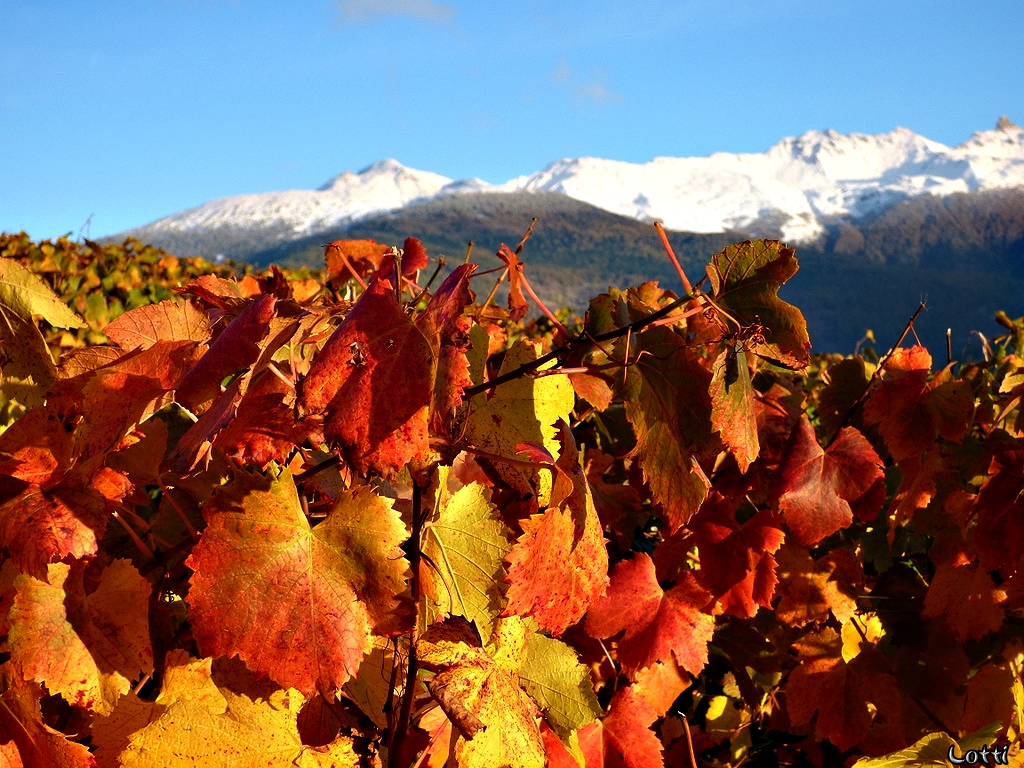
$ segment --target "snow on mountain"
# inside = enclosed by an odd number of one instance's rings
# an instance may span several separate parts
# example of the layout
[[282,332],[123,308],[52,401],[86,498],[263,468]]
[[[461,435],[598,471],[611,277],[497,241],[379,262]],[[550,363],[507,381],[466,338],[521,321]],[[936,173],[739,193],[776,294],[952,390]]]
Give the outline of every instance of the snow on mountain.
[[281,235],[305,236],[336,226],[376,212],[395,209],[417,200],[434,196],[451,183],[451,179],[434,173],[410,169],[393,159],[384,159],[356,173],[347,171],[335,177],[316,190],[298,190],[239,195],[222,198],[170,215],[140,229],[180,232],[217,228],[272,227],[281,231]]
[[206,230],[257,228],[273,232],[276,239],[310,235],[375,213],[401,208],[410,203],[446,195],[490,191],[553,191],[616,213],[644,220],[660,220],[669,229],[702,233],[737,231],[780,237],[791,242],[806,242],[821,235],[829,221],[844,217],[859,218],[879,211],[900,200],[923,194],[937,195],[1024,186],[1024,130],[1002,117],[994,130],[978,132],[953,149],[903,128],[875,135],[814,131],[783,139],[763,153],[716,153],[706,157],[659,157],[641,164],[587,157],[556,161],[539,172],[495,186],[477,179],[455,181],[434,173],[407,168],[394,160],[382,160],[357,173],[346,171],[318,189],[243,195],[219,199],[169,216],[126,234],[195,233]]
[[811,241],[824,230],[824,222],[842,216],[860,217],[880,210],[901,199],[927,193],[941,195],[987,189],[1024,186],[1024,131],[1007,120],[993,131],[980,132],[953,149],[903,128],[875,135],[814,131],[783,139],[761,154],[717,153],[707,157],[677,158],[661,156],[643,164],[588,158],[561,160],[537,173],[508,181],[501,189],[556,191],[619,214],[663,222],[668,229],[696,232],[746,231],[756,235],[761,228],[792,242]]

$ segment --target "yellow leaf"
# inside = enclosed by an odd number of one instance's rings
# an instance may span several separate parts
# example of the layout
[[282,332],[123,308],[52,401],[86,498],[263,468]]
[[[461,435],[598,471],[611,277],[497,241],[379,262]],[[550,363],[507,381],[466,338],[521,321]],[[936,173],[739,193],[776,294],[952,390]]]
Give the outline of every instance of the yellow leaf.
[[511,768],[544,768],[546,757],[535,704],[520,686],[519,670],[526,657],[526,627],[522,619],[516,616],[500,619],[495,627],[493,651],[480,647],[472,627],[462,619],[454,619],[432,626],[417,643],[418,656],[424,662],[442,668],[428,684],[429,690],[460,733],[454,750],[460,768],[491,768],[496,765]]
[[489,490],[477,482],[460,489],[448,499],[442,488],[439,514],[425,527],[423,552],[432,564],[431,574],[434,579],[434,598],[427,596],[424,614],[426,625],[432,624],[438,616],[458,615],[474,622],[484,638],[490,638],[496,618],[501,611],[505,572],[503,561],[511,549],[507,526],[501,521],[495,506],[491,503]]
[[297,717],[304,700],[298,690],[275,691],[268,698],[254,701],[226,690],[222,691],[228,706],[222,714],[211,711],[209,700],[179,698],[153,723],[131,734],[128,746],[119,757],[123,768],[185,768],[258,765],[270,768],[297,766],[308,768],[333,766],[340,768],[360,765],[350,737],[341,736],[326,747],[315,748],[302,745],[297,726]]
[[[560,419],[567,419],[574,405],[574,390],[566,375],[557,374],[536,378],[527,375],[498,386],[491,395],[481,394],[473,399],[466,427],[466,438],[474,447],[495,455],[519,461],[517,446],[522,443],[542,444],[555,459],[560,454],[555,423]],[[493,462],[496,471],[512,488],[525,495],[538,495],[541,505],[547,505],[551,490],[551,473],[495,460]],[[507,351],[500,373],[504,374],[536,359],[540,350],[539,343],[520,339]]]

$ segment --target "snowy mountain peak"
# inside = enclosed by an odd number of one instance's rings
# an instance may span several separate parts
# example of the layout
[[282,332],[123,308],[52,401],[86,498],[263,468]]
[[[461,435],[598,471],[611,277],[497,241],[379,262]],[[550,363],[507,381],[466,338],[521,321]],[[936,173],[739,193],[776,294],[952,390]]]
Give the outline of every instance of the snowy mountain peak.
[[345,171],[317,189],[225,197],[182,212],[126,234],[141,236],[153,231],[195,232],[216,228],[260,230],[281,241],[338,227],[374,213],[392,210],[436,196],[491,191],[548,191],[562,194],[618,214],[645,220],[659,220],[671,229],[701,233],[736,231],[805,243],[821,235],[831,220],[874,214],[898,201],[923,194],[942,195],[986,189],[1024,187],[1024,129],[1001,117],[993,130],[978,132],[954,149],[902,127],[881,134],[841,133],[829,128],[782,139],[762,153],[717,153],[704,157],[657,157],[643,164],[589,157],[561,159],[533,174],[521,176],[496,187],[478,179],[455,181],[439,174],[408,168],[392,158],[380,160],[356,173]]

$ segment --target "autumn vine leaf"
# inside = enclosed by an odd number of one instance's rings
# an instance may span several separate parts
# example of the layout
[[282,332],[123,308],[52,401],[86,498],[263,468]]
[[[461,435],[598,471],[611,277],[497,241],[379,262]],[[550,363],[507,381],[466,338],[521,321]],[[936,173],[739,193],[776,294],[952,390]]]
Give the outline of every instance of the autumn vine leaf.
[[[551,477],[549,472],[521,466],[518,446],[525,443],[539,443],[553,456],[559,456],[560,444],[556,439],[558,419],[567,419],[574,404],[573,388],[564,375],[550,375],[535,379],[526,376],[499,385],[491,395],[479,394],[472,400],[465,424],[465,439],[472,447],[486,452],[496,474],[506,483],[526,498],[537,496],[539,504],[547,504],[550,495]],[[516,369],[539,358],[539,344],[520,339],[506,354],[499,374]],[[490,456],[511,458],[515,463],[506,463]]]
[[520,677],[523,688],[537,703],[552,727],[563,741],[570,741],[572,733],[596,720],[603,712],[595,694],[589,668],[581,663],[573,648],[561,641],[530,631],[527,638],[526,657],[520,670]]
[[13,313],[26,320],[30,320],[35,316],[40,316],[51,325],[62,328],[79,328],[86,324],[37,276],[14,259],[0,258],[0,304],[10,309]]
[[95,764],[87,747],[72,741],[64,734],[47,724],[44,720],[40,704],[44,689],[36,683],[23,680],[9,661],[0,668],[5,684],[5,690],[0,696],[0,733],[6,737],[0,740],[0,758],[13,768],[92,768]]
[[431,564],[431,582],[424,617],[426,624],[431,624],[437,616],[462,616],[475,623],[482,636],[488,640],[503,603],[505,570],[502,562],[511,548],[508,527],[501,520],[485,486],[476,483],[462,487],[451,496],[439,491],[437,515],[425,525],[423,552]]
[[188,598],[194,635],[204,655],[238,655],[254,671],[266,675],[284,687],[293,687],[308,694],[317,689],[334,691],[354,675],[372,645],[372,634],[392,635],[407,628],[405,594],[408,565],[397,547],[409,535],[389,503],[367,488],[345,493],[326,520],[311,530],[302,511],[292,477],[285,469],[273,480],[241,472],[206,505],[207,527],[186,564],[194,571]]
[[885,496],[885,489],[881,461],[867,440],[853,427],[844,427],[836,439],[825,449],[820,448],[810,422],[804,416],[793,431],[779,475],[778,507],[797,540],[804,544],[813,544],[838,530],[849,526],[855,515],[866,523],[877,515]]
[[684,525],[697,511],[707,494],[710,483],[699,461],[716,450],[718,441],[713,437],[711,387],[712,376],[687,347],[686,340],[671,328],[659,327],[640,333],[633,350],[623,347],[622,354],[636,360],[627,370],[621,396],[625,401],[625,411],[637,437],[636,453],[655,498],[661,506],[669,534]]
[[23,574],[15,579],[16,595],[11,613],[10,641],[13,660],[26,678],[40,682],[73,704],[89,708],[100,714],[109,714],[121,696],[129,691],[131,682],[152,671],[153,662],[148,623],[148,603],[151,587],[127,560],[116,560],[104,570],[95,590],[87,594],[83,566],[71,567],[62,563],[49,565],[47,582]]
[[571,433],[564,422],[560,422],[561,452],[553,473],[561,482],[562,495],[553,500],[554,505],[542,513],[521,521],[523,532],[508,556],[508,601],[504,615],[516,614],[533,617],[543,629],[557,637],[580,619],[604,591],[608,583],[608,557],[601,526]]
[[210,340],[209,317],[192,301],[164,301],[156,304],[145,305],[126,312],[107,325],[104,330],[106,336],[126,352],[138,348],[148,349],[160,341],[192,341],[202,344]]
[[317,356],[301,386],[300,403],[305,412],[325,415],[324,431],[328,440],[339,448],[344,458],[363,474],[371,470],[383,473],[394,472],[411,459],[423,455],[428,447],[427,423],[435,370],[435,360],[429,343],[415,323],[403,312],[390,281],[377,279],[362,295]]
[[529,305],[522,291],[523,269],[523,264],[515,253],[506,245],[502,243],[496,255],[505,263],[508,270],[509,282],[509,289],[508,306],[511,319],[516,322],[521,321],[529,310]]
[[779,288],[795,274],[798,268],[794,250],[774,240],[754,240],[734,244],[712,257],[707,273],[712,285],[714,303],[726,311],[732,320],[723,320],[728,326],[739,324],[740,328],[730,327],[730,331],[748,339],[751,351],[758,356],[791,369],[802,369],[810,363],[810,344],[806,324],[801,311],[777,297]]
[[327,746],[318,748],[303,745],[297,727],[297,718],[305,699],[295,690],[281,690],[270,695],[268,699],[252,700],[246,696],[223,691],[226,707],[223,711],[211,707],[207,700],[180,696],[153,722],[130,734],[127,747],[118,756],[119,764],[127,768],[147,768],[158,764],[167,768],[190,768],[196,765],[241,765],[258,763],[270,767],[298,766],[302,768],[357,768],[361,763],[350,737],[342,736]]
[[462,620],[452,619],[431,627],[417,643],[417,653],[421,661],[439,669],[428,685],[428,689],[460,733],[454,752],[460,768],[487,768],[500,765],[518,768],[543,768],[546,764],[542,737],[536,721],[537,706],[520,685],[520,671],[526,658],[527,630],[521,618],[511,617],[500,620],[495,630],[493,646],[484,649],[470,626]]
[[658,584],[653,560],[644,553],[638,553],[630,560],[624,560],[613,567],[607,594],[596,601],[586,619],[586,632],[595,638],[607,638],[626,630],[619,646],[619,661],[630,676],[658,662],[670,663],[674,660],[691,674],[698,675],[709,659],[707,647],[714,629],[714,619],[704,611],[712,596],[698,584],[691,573],[685,573],[677,585],[666,591]]
[[[752,619],[759,607],[770,608],[777,580],[775,572],[777,563],[773,555],[782,544],[785,537],[778,516],[768,509],[760,511],[742,525],[736,522],[733,504],[716,492],[712,492],[700,511],[690,522],[689,529],[700,554],[700,569],[694,573],[699,583],[714,595],[724,613]],[[655,558],[657,564],[659,550],[655,550]]]
[[664,765],[661,742],[651,728],[658,717],[655,711],[639,692],[635,685],[630,685],[617,692],[612,700],[609,713],[600,721],[584,728],[579,735],[579,742],[586,761],[586,768],[593,766],[605,766],[609,768],[658,768]]
[[215,339],[209,349],[187,372],[178,383],[175,398],[183,405],[193,411],[200,405],[214,399],[220,392],[221,382],[229,376],[249,367],[256,362],[260,352],[259,344],[266,336],[275,313],[276,298],[272,295],[264,295],[246,306]]
[[713,374],[710,386],[712,426],[720,435],[733,454],[741,472],[745,473],[760,451],[757,429],[755,400],[745,351],[741,348],[727,346],[713,364]]

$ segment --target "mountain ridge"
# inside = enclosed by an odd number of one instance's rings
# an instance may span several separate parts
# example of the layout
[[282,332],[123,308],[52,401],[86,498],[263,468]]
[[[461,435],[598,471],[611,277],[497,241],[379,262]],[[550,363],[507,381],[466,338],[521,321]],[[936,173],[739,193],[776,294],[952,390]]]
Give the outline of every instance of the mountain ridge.
[[824,235],[835,220],[870,216],[896,203],[922,195],[945,196],[953,193],[1024,187],[1024,129],[1001,117],[995,129],[975,132],[968,140],[951,148],[901,127],[879,134],[841,134],[833,130],[814,130],[781,139],[762,153],[717,153],[704,157],[656,157],[643,164],[589,157],[561,159],[534,173],[494,185],[475,178],[454,180],[436,173],[409,168],[389,157],[356,172],[344,171],[316,189],[255,193],[219,198],[109,237],[115,239],[130,236],[153,242],[166,233],[193,234],[195,243],[216,238],[200,237],[203,233],[243,229],[273,243],[315,234],[422,201],[451,195],[539,191],[555,192],[620,215],[644,221],[660,220],[669,229],[699,233],[739,231],[806,244]]

